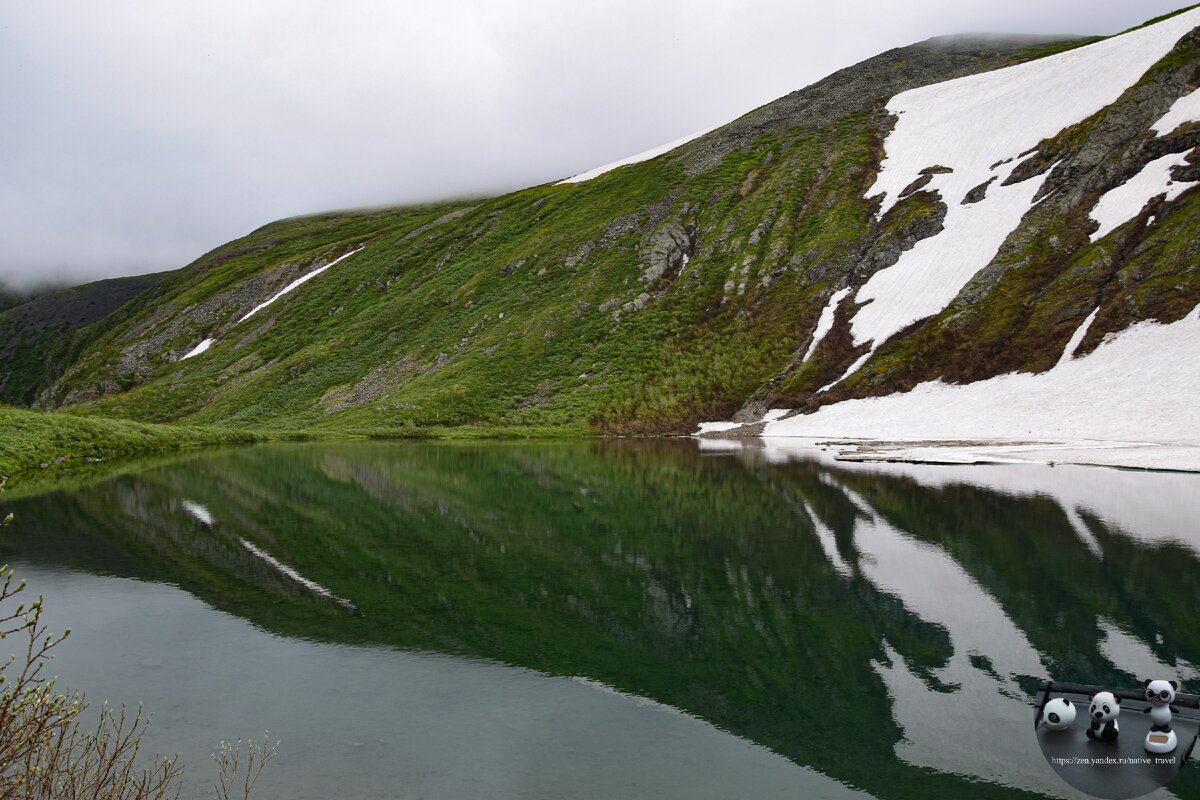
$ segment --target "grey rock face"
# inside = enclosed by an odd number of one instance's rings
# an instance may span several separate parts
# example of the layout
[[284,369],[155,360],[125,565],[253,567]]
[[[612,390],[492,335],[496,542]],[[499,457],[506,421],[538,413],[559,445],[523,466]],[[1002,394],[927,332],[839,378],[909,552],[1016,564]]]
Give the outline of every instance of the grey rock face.
[[932,213],[921,216],[902,226],[891,229],[886,233],[876,237],[853,269],[854,284],[863,282],[876,272],[895,265],[903,252],[912,249],[918,241],[934,236],[944,230],[943,223],[948,209],[938,194],[925,192],[923,198],[915,194],[897,204],[882,221],[881,227],[886,227],[890,217],[903,214],[905,202],[915,202],[925,199],[933,200]]
[[404,236],[402,240],[408,240],[416,237],[428,231],[433,228],[455,220],[475,210],[476,206],[469,206],[452,211],[413,230]]
[[987,191],[991,184],[996,180],[996,176],[992,176],[987,180],[969,191],[964,197],[961,203],[967,205],[977,203],[983,200],[986,196]]
[[653,284],[669,271],[677,271],[690,256],[694,246],[693,237],[679,222],[671,222],[655,231],[647,237],[642,248],[642,256],[646,264],[642,274],[642,280],[647,284]]
[[936,165],[934,166],[925,168],[920,171],[920,176],[902,190],[899,196],[900,200],[927,186],[932,180],[935,175],[941,174],[945,174],[953,172],[952,168]]

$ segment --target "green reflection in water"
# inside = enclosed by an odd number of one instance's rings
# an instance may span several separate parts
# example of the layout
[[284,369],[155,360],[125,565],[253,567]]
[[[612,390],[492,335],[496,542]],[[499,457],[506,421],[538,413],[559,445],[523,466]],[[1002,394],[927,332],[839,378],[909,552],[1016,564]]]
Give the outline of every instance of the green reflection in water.
[[[372,643],[479,656],[558,674],[582,675],[674,706],[882,798],[1006,797],[1059,790],[1032,737],[1028,694],[1039,677],[1128,685],[1148,658],[1188,672],[1200,659],[1198,552],[1186,539],[1104,520],[1102,510],[1151,483],[1169,497],[1200,489],[1200,476],[1152,476],[1094,470],[1079,477],[1039,468],[850,468],[807,458],[776,464],[754,450],[721,457],[675,441],[568,443],[360,443],[271,445],[165,461],[76,488],[15,500],[21,534],[2,541],[3,555],[104,573],[171,582],[272,632],[326,641]],[[1074,478],[1099,498],[1078,504],[1053,488]],[[1171,787],[1183,797],[1200,792],[1193,766]],[[1046,492],[1013,489],[1013,469],[1022,485],[1047,479]]]

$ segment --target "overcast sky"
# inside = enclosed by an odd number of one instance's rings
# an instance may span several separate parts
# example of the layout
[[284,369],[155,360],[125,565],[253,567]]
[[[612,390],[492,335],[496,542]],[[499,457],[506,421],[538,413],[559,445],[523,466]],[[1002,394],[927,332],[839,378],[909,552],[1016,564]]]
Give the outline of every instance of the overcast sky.
[[883,50],[942,34],[963,32],[1112,33],[1183,5],[1187,0],[766,0],[507,0],[348,0],[207,0],[198,3],[157,0],[4,0],[0,5],[0,284],[82,280],[180,267],[215,246],[277,218],[323,210],[497,192],[563,177],[721,122]]

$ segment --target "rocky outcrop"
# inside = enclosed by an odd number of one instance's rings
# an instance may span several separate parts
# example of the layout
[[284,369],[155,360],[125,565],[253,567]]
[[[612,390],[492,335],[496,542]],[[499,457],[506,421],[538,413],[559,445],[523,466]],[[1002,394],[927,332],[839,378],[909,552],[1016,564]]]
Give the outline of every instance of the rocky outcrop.
[[647,285],[653,285],[665,277],[669,279],[680,271],[694,254],[696,233],[694,228],[688,229],[678,222],[671,222],[647,236],[641,251],[645,266],[640,280]]

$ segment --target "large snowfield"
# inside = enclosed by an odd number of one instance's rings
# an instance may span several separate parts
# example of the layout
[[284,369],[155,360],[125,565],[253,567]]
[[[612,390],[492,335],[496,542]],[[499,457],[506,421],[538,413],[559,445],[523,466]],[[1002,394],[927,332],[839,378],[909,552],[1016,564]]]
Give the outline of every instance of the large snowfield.
[[[862,305],[851,321],[854,342],[878,345],[910,324],[940,312],[992,258],[1032,205],[1046,174],[1001,187],[1022,156],[1039,143],[1111,104],[1200,21],[1198,8],[1145,28],[1047,58],[903,92],[887,103],[898,122],[885,142],[885,159],[868,197],[884,194],[880,215],[896,203],[902,191],[930,167],[942,167],[925,189],[939,192],[948,208],[942,233],[919,242],[893,265],[874,274],[852,300]],[[1054,368],[1042,374],[1009,374],[967,385],[925,383],[904,394],[836,403],[811,414],[767,420],[761,436],[843,441],[837,448],[844,457],[947,461],[1052,461],[1200,470],[1200,307],[1174,324],[1140,323],[1106,341],[1084,358],[1073,355],[1095,313],[1085,321]],[[1090,214],[1100,225],[1095,241],[1138,214],[1149,199],[1165,193],[1173,198],[1194,184],[1170,181],[1170,168],[1183,163],[1183,153],[1158,158],[1126,183],[1103,196]],[[1152,128],[1161,135],[1200,117],[1200,92],[1183,97]],[[960,204],[970,190],[993,178],[982,202]],[[716,433],[736,427],[707,422],[700,432]],[[866,362],[865,357],[852,364],[844,378]]]
[[[911,323],[942,311],[977,272],[987,265],[1026,213],[1047,174],[1007,186],[1001,186],[1021,157],[1041,142],[1113,103],[1200,21],[1200,8],[1142,29],[1050,57],[911,90],[895,96],[886,107],[898,120],[885,142],[885,156],[877,180],[866,196],[885,195],[880,215],[895,205],[902,191],[929,167],[945,167],[953,172],[936,174],[926,190],[939,192],[948,209],[942,233],[919,242],[893,266],[879,271],[858,291],[855,301],[867,304],[851,320],[855,344],[873,341],[876,346]],[[964,206],[961,202],[969,191],[995,177],[982,201]],[[1136,215],[1142,203],[1125,217]]]
[[[901,442],[997,442],[1011,461],[1029,457],[1031,451],[1047,454],[1044,460],[1073,461],[1200,469],[1200,369],[1200,307],[1183,320],[1167,325],[1150,322],[1137,324],[1084,357],[1064,360],[1045,374],[1013,373],[962,386],[935,382],[920,385],[910,392],[833,404],[808,415],[798,415],[767,423],[762,436],[874,440]],[[986,461],[978,444],[957,445],[960,455],[927,455],[933,460],[957,460],[964,451]],[[1062,452],[1033,443],[1070,444],[1069,452]],[[1165,464],[1147,463],[1145,457],[1166,459]]]

